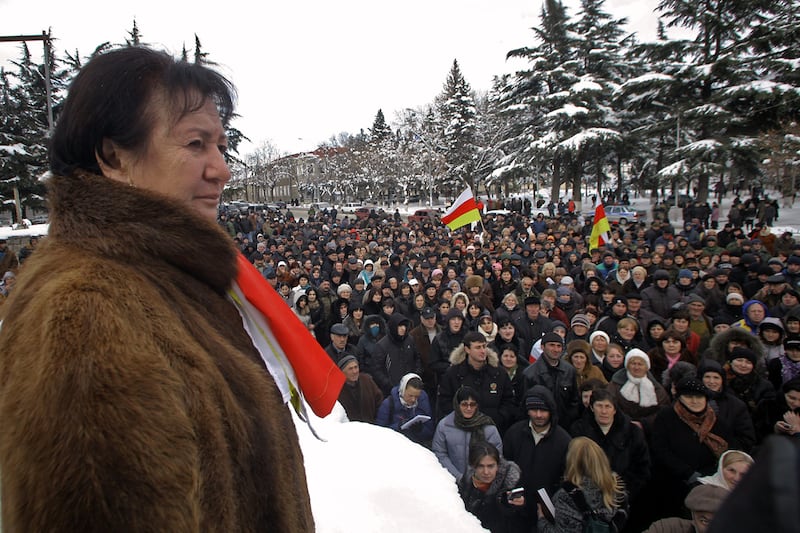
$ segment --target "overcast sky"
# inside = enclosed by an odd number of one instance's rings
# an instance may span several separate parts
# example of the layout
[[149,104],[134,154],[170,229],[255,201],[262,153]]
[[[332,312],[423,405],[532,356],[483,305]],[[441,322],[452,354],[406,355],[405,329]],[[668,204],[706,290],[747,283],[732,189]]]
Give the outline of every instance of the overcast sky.
[[[61,57],[65,49],[87,55],[103,41],[123,42],[135,17],[144,41],[176,54],[193,47],[196,32],[205,50],[239,89],[239,118],[234,124],[256,143],[268,139],[286,152],[309,150],[341,131],[354,133],[370,127],[378,109],[382,109],[390,123],[398,110],[428,104],[440,91],[453,60],[458,59],[467,80],[475,89],[487,90],[493,76],[514,69],[504,58],[508,50],[531,44],[541,8],[541,0],[409,0],[393,3],[370,0],[304,0],[269,2],[242,1],[180,3],[167,0],[140,0],[131,2],[40,0],[0,0],[0,35],[38,34],[50,28]],[[607,0],[606,9],[615,17],[629,17],[628,29],[646,40],[655,36],[657,0]],[[14,43],[0,43],[0,60],[19,57],[19,47]],[[41,55],[41,43],[30,43],[31,51]],[[579,6],[578,0],[566,0],[567,6]]]

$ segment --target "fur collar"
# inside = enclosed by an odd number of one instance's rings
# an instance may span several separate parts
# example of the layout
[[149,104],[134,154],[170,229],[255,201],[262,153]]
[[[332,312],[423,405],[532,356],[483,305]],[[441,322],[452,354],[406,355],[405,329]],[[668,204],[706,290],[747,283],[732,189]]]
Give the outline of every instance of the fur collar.
[[[49,233],[53,244],[78,249],[88,254],[102,255],[146,270],[164,262],[203,281],[218,293],[225,293],[236,275],[236,247],[228,235],[216,224],[197,215],[187,206],[157,193],[124,185],[106,177],[85,173],[78,173],[71,176],[54,176],[48,181],[51,218]],[[153,275],[158,275],[159,271],[156,267]]]
[[[463,343],[460,343],[451,353],[449,359],[451,365],[457,365],[463,363],[466,359],[466,352]],[[499,360],[498,354],[493,350],[487,347],[487,365],[498,368]]]

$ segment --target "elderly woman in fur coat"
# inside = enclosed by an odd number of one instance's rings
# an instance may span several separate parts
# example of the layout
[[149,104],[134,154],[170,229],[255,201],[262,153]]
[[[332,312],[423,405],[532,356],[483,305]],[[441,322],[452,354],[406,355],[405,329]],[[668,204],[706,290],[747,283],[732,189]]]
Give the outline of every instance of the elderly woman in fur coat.
[[229,292],[237,275],[237,249],[215,219],[222,189],[231,176],[223,156],[227,145],[224,125],[232,112],[232,89],[225,79],[202,65],[176,61],[167,55],[141,46],[102,53],[87,63],[72,84],[51,142],[50,237],[27,262],[14,294],[2,309],[0,337],[0,470],[2,474],[2,523],[5,531],[145,532],[255,531],[312,532],[314,528],[301,451],[291,415],[254,339],[245,329],[239,307]]

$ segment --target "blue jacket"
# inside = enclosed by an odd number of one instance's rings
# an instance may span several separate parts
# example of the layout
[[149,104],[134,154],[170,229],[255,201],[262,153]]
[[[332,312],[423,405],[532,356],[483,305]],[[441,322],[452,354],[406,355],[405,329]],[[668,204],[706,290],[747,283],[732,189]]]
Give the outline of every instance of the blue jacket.
[[[428,443],[432,438],[435,428],[431,406],[426,392],[422,391],[415,407],[404,407],[400,400],[400,386],[396,386],[391,389],[391,393],[380,405],[376,419],[376,424],[381,426],[390,428],[403,434],[413,441],[422,444]],[[415,424],[404,430],[399,429],[403,424],[421,414],[431,417],[427,422]]]

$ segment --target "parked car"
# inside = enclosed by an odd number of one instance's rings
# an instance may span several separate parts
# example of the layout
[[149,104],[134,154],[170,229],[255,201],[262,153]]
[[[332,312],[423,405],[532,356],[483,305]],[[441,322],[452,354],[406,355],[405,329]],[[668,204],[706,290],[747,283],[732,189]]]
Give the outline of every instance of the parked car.
[[609,223],[616,224],[621,224],[636,223],[646,218],[646,213],[643,211],[637,211],[630,206],[622,205],[605,205],[604,210]]
[[[678,207],[682,208],[686,206],[688,202],[695,200],[690,196],[686,194],[678,194]],[[666,201],[669,205],[675,205],[675,196],[672,192],[668,197]]]
[[417,223],[432,222],[439,219],[439,213],[437,209],[418,209],[413,214],[408,216],[408,221]]
[[357,202],[347,202],[341,205],[340,211],[343,213],[354,213],[362,206],[362,202],[355,201]]
[[368,217],[373,209],[375,209],[376,208],[363,206],[356,209],[355,209],[354,213],[357,219],[364,219]]

